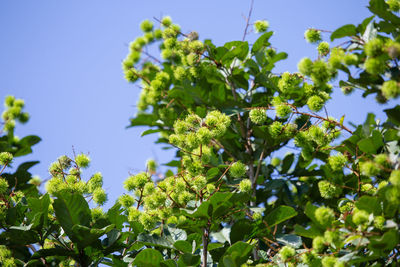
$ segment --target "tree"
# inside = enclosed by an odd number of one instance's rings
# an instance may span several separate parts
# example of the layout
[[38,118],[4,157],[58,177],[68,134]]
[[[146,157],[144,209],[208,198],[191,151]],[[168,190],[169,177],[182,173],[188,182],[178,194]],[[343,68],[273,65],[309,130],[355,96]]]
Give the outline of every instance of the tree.
[[[256,21],[252,26],[261,35],[251,46],[246,40],[229,42],[217,48],[211,40],[199,41],[196,31],[185,35],[169,17],[161,18],[158,29],[148,19],[140,25],[144,33],[130,44],[130,51],[123,63],[125,78],[131,82],[140,81],[142,87],[137,114],[130,122],[130,126],[149,126],[143,135],[156,133],[160,136],[157,142],[168,148],[176,148],[176,157],[167,164],[172,169],[163,174],[158,173],[156,162],[148,161],[145,171],[129,177],[123,185],[127,192],[106,213],[100,207],[107,199],[99,172],[86,179],[83,171],[90,163],[89,157],[83,154],[59,157],[48,169],[52,177],[46,184],[46,193],[42,194],[38,189],[40,182],[27,171],[37,162],[22,163],[14,173],[4,173],[14,158],[29,153],[33,145],[41,140],[32,135],[18,140],[14,135],[15,119],[25,123],[29,116],[22,111],[23,101],[10,96],[5,100],[4,125],[1,140],[0,218],[0,258],[5,266],[95,265],[128,266],[364,266],[395,265],[400,258],[399,234],[400,174],[399,150],[400,105],[386,109],[387,120],[383,123],[369,113],[364,125],[346,127],[343,119],[329,117],[324,106],[335,87],[331,83],[340,71],[346,76],[338,83],[345,95],[356,89],[364,90],[363,98],[373,93],[380,104],[400,96],[399,72],[400,44],[398,34],[400,19],[395,13],[400,9],[400,1],[371,0],[368,8],[374,14],[358,25],[344,25],[330,34],[330,41],[344,37],[346,42],[332,48],[322,37],[320,29],[307,29],[304,39],[317,45],[318,59],[303,58],[298,65],[299,72],[277,74],[273,72],[275,63],[286,58],[288,54],[274,50],[269,41],[272,34],[266,21]],[[159,44],[162,59],[150,54],[146,48]],[[288,145],[298,147],[280,159],[277,152],[287,150]],[[98,206],[88,204],[92,199]]]

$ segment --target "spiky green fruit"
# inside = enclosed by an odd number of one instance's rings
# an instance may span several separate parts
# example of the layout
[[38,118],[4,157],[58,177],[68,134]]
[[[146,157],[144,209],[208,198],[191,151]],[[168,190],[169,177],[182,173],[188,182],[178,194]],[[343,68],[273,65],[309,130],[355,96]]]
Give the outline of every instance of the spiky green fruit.
[[269,22],[265,20],[257,20],[254,24],[254,31],[257,33],[262,33],[266,31],[267,31],[267,30],[269,26]]
[[238,161],[234,163],[233,163],[229,171],[232,176],[232,177],[236,178],[240,178],[244,176],[245,175],[247,170],[246,169],[246,165],[241,162],[242,161]]
[[280,258],[284,261],[286,261],[291,258],[296,254],[296,252],[294,248],[289,246],[284,246],[279,250],[279,254]]
[[393,80],[389,80],[384,82],[381,89],[382,91],[383,96],[388,99],[397,98],[400,94],[400,84],[397,82]]
[[325,227],[329,227],[333,222],[335,218],[335,214],[334,214],[333,210],[327,207],[321,206],[322,207],[318,207],[315,211],[315,217],[318,222],[323,226]]
[[249,113],[250,120],[254,123],[260,125],[265,123],[268,117],[267,116],[266,111],[265,109],[261,109],[257,108],[255,109],[251,109]]
[[314,29],[307,29],[304,34],[304,36],[307,42],[312,43],[317,43],[322,40],[321,33],[321,31]]

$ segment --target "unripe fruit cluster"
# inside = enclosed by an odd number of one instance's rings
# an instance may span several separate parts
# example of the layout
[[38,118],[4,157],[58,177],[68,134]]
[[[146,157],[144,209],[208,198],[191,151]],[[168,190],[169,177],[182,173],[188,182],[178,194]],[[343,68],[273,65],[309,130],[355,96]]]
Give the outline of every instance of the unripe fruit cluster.
[[2,118],[4,121],[3,131],[8,132],[10,132],[14,130],[15,126],[15,120],[17,120],[21,123],[26,123],[29,119],[29,114],[25,112],[22,111],[25,105],[24,100],[20,99],[17,99],[13,96],[10,95],[5,98],[4,105],[6,109],[5,110],[2,114]]
[[[103,178],[100,172],[96,173],[86,182],[81,178],[81,170],[88,167],[90,163],[90,158],[84,154],[78,154],[73,160],[65,155],[61,156],[49,166],[49,171],[52,177],[45,185],[46,191],[51,195],[55,195],[62,190],[74,193],[77,193],[87,195],[92,195],[93,201],[99,205],[103,205],[107,200],[107,195],[105,191],[102,187],[103,183]],[[73,162],[75,166],[72,166]]]

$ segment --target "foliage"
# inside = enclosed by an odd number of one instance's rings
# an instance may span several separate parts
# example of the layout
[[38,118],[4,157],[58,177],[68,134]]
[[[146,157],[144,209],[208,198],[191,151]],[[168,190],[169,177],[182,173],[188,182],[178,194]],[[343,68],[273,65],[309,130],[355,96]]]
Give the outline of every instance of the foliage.
[[[29,169],[39,162],[24,162],[12,173],[6,173],[15,158],[32,152],[31,147],[41,139],[30,135],[19,140],[14,134],[15,120],[26,122],[30,116],[23,112],[24,102],[11,96],[5,99],[4,126],[0,141],[0,202],[0,259],[5,266],[95,266],[99,264],[115,266],[377,266],[394,264],[399,261],[400,147],[400,105],[386,109],[387,120],[383,123],[369,113],[365,122],[351,130],[344,125],[344,117],[339,120],[326,115],[325,103],[330,99],[334,87],[331,83],[341,71],[346,77],[338,83],[346,95],[356,89],[364,90],[363,97],[374,94],[378,102],[383,103],[400,97],[400,42],[399,38],[400,18],[393,12],[398,10],[398,1],[371,0],[368,7],[373,15],[358,25],[346,25],[331,33],[330,40],[345,38],[345,42],[337,46],[322,41],[325,31],[314,29],[306,30],[305,37],[308,42],[317,44],[318,59],[303,58],[298,64],[299,73],[273,73],[275,64],[288,56],[272,48],[269,39],[272,35],[267,21],[257,21],[253,26],[261,34],[251,46],[247,41],[233,41],[217,47],[210,40],[200,41],[196,32],[186,34],[168,17],[161,18],[159,29],[148,19],[140,25],[144,35],[130,43],[130,51],[123,63],[125,78],[131,82],[140,81],[142,86],[137,115],[129,121],[131,127],[140,125],[151,127],[141,135],[159,133],[158,143],[167,148],[176,147],[176,157],[165,165],[172,168],[163,174],[158,173],[156,161],[148,161],[146,171],[128,177],[124,184],[126,191],[106,213],[99,207],[107,201],[107,195],[102,186],[104,177],[98,172],[85,180],[83,171],[91,162],[87,155],[61,156],[48,168],[52,177],[46,184],[46,194],[37,190],[42,182],[29,173]],[[149,54],[147,47],[159,44],[161,59]],[[298,148],[280,159],[288,144],[293,144]]]

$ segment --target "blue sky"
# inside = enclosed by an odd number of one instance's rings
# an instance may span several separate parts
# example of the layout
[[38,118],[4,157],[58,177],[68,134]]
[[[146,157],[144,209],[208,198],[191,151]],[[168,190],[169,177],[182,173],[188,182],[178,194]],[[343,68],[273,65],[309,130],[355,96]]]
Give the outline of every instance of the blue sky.
[[[139,137],[144,128],[125,129],[129,122],[128,118],[134,115],[139,89],[124,80],[120,63],[127,53],[129,42],[141,34],[139,24],[143,19],[169,15],[181,26],[183,32],[198,31],[201,39],[211,38],[217,45],[242,38],[250,2],[246,0],[161,1],[105,0],[85,0],[53,1],[47,0],[25,1],[3,0],[0,5],[0,100],[9,94],[26,100],[26,109],[31,115],[31,121],[26,125],[17,127],[17,135],[36,134],[44,140],[34,147],[34,153],[22,160],[41,160],[40,164],[31,170],[44,179],[49,177],[47,170],[50,163],[63,154],[72,155],[72,145],[77,153],[82,152],[89,153],[93,164],[84,174],[88,178],[93,173],[99,171],[103,173],[106,189],[109,193],[110,205],[123,191],[122,183],[128,175],[144,169],[147,158],[156,158],[162,163],[168,161],[174,153],[163,151],[154,143],[154,136]],[[303,33],[309,27],[328,30],[333,30],[347,23],[358,23],[371,14],[366,8],[368,1],[354,0],[323,1],[319,0],[255,0],[252,21],[266,19],[275,33],[272,39],[272,46],[289,54],[289,59],[278,65],[277,72],[296,71],[297,62],[304,56],[316,57],[315,47],[304,42]],[[328,110],[330,114],[339,118],[346,113],[346,121],[361,123],[365,118],[367,112],[376,112],[385,108],[376,104],[372,96],[365,100],[357,94],[347,98],[337,91],[329,103]],[[255,40],[257,34],[248,35],[248,41]]]

